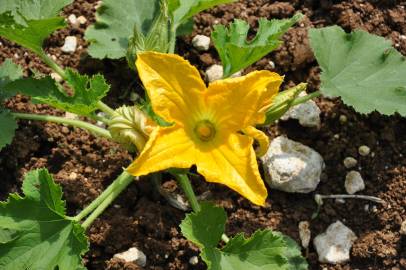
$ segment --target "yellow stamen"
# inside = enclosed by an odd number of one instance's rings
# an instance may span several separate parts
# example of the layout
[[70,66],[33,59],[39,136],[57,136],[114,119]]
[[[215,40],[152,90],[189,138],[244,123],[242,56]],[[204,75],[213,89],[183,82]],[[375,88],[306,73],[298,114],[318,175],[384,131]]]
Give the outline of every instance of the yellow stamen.
[[198,122],[195,127],[194,131],[200,140],[205,141],[209,141],[214,138],[216,131],[214,126],[211,122],[207,120],[203,120],[203,121]]

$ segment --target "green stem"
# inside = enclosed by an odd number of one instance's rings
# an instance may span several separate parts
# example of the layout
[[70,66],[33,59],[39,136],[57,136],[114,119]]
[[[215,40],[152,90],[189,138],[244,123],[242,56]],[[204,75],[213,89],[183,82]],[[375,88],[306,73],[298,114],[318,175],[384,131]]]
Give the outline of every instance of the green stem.
[[129,184],[133,182],[134,177],[125,171],[101,194],[101,195],[73,219],[77,221],[82,219],[86,216],[91,212],[92,212],[88,217],[82,224],[82,227],[86,229],[93,223],[95,219],[101,215],[104,211],[116,198]]
[[312,93],[305,95],[307,96],[299,97],[294,100],[293,101],[291,106],[294,106],[305,102],[321,95],[321,92],[319,91],[317,91]]
[[100,100],[97,104],[97,108],[100,109],[100,110],[108,115],[113,116],[115,113],[115,111],[110,107],[106,104],[101,101]]
[[58,65],[55,61],[44,52],[41,53],[37,55],[39,55],[39,56],[44,62],[46,64],[53,70],[62,77],[63,80],[66,80],[67,78],[67,76],[63,68]]
[[177,180],[180,186],[184,192],[188,200],[193,211],[196,212],[200,211],[200,205],[194,192],[191,184],[187,175],[188,174],[179,173],[175,173],[177,174],[173,174]]
[[104,137],[110,139],[112,138],[110,133],[107,129],[101,128],[97,126],[80,120],[71,119],[67,119],[67,118],[48,115],[41,115],[22,113],[12,113],[12,114],[15,118],[22,119],[30,120],[45,121],[69,125],[87,130],[99,136]]
[[169,44],[168,53],[172,53],[172,55],[175,51],[176,41],[176,32],[177,26],[176,26],[171,23],[170,37]]

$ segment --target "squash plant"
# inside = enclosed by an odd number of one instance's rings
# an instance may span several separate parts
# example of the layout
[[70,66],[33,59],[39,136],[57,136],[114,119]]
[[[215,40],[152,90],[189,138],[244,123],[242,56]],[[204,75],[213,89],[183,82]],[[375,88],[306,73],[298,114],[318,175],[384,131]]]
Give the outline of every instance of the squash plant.
[[[102,100],[109,92],[109,85],[101,74],[89,77],[69,68],[61,68],[42,49],[43,42],[53,32],[66,26],[64,19],[58,16],[59,11],[73,0],[17,0],[0,2],[0,36],[31,50],[64,80],[59,83],[45,73],[23,78],[22,69],[8,59],[0,66],[0,103],[17,94],[28,95],[33,103],[47,104],[61,110],[105,123],[108,128],[102,128],[87,121],[54,116],[13,112],[0,106],[0,148],[11,143],[19,119],[46,121],[69,125],[87,130],[95,135],[116,141],[123,147],[134,153],[134,160],[110,186],[74,217],[67,216],[61,190],[45,169],[31,171],[25,176],[21,194],[10,194],[8,200],[0,203],[0,269],[85,269],[81,258],[88,249],[86,230],[128,185],[142,176],[148,176],[158,182],[163,172],[172,173],[183,190],[193,211],[187,215],[180,225],[183,235],[198,246],[209,269],[307,269],[307,264],[295,242],[288,237],[268,229],[260,230],[248,237],[238,234],[231,238],[225,234],[226,212],[209,202],[199,202],[187,177],[193,165],[206,181],[219,183],[227,186],[257,205],[265,205],[267,190],[260,176],[256,157],[263,155],[269,143],[268,138],[259,127],[272,124],[291,107],[321,94],[342,97],[345,103],[364,113],[377,110],[385,114],[399,113],[406,116],[406,71],[404,58],[383,39],[361,31],[347,34],[337,26],[310,30],[311,44],[323,72],[321,92],[316,92],[303,97],[297,97],[307,86],[302,83],[293,88],[278,92],[283,79],[281,75],[268,71],[255,71],[238,78],[227,78],[233,73],[247,67],[262,58],[281,44],[280,37],[302,17],[301,13],[284,20],[260,19],[258,31],[253,39],[248,39],[249,24],[237,19],[227,27],[219,25],[213,29],[212,39],[224,66],[224,78],[206,86],[195,67],[175,53],[177,35],[190,33],[194,14],[216,5],[234,2],[230,0],[104,0],[97,12],[97,22],[86,31],[85,37],[90,43],[88,51],[93,58],[127,58],[129,67],[135,69],[145,88],[148,99],[147,104],[110,108]],[[259,146],[254,150],[254,140]]]

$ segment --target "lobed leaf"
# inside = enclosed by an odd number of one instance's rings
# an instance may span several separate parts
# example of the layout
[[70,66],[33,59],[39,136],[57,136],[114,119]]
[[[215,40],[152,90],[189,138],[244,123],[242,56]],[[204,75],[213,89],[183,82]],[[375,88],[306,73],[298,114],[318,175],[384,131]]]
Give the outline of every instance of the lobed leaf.
[[236,1],[234,0],[196,0],[192,1],[188,0],[168,0],[168,5],[169,11],[173,19],[173,22],[175,29],[179,27],[182,24],[186,23],[188,19],[192,18],[196,14],[206,9],[213,7],[217,5],[229,3]]
[[60,187],[54,183],[53,179],[45,169],[29,172],[24,179],[23,188],[24,198],[16,194],[10,194],[7,202],[0,202],[0,268],[9,270],[32,269],[53,269],[57,268],[60,270],[83,269],[81,256],[88,250],[88,245],[84,230],[79,224],[65,216],[65,205],[62,199],[62,192]]
[[248,269],[253,270],[306,270],[308,266],[306,261],[301,255],[300,249],[292,239],[279,233],[268,230],[257,231],[248,239],[243,236],[243,234],[239,234],[230,240],[223,249],[216,248],[224,231],[226,219],[226,213],[222,208],[216,207],[207,203],[203,203],[200,212],[188,214],[182,222],[181,227],[182,232],[185,237],[200,247],[202,259],[206,262],[209,270],[244,270]]
[[66,25],[63,17],[48,18],[39,20],[26,20],[25,24],[21,24],[16,21],[15,18],[9,10],[7,12],[0,14],[0,36],[10,40],[39,54],[43,53],[42,48],[43,41],[53,32],[58,29],[62,28]]
[[135,27],[138,32],[146,36],[152,26],[153,20],[159,13],[159,0],[104,0],[101,7],[97,10],[96,17],[96,23],[86,30],[85,37],[90,43],[88,51],[92,57],[101,59],[105,58],[116,59],[125,57],[128,46],[129,39],[133,34]]
[[180,225],[182,233],[186,238],[202,248],[205,247],[215,247],[221,239],[222,234],[224,233],[226,220],[226,214],[224,209],[220,208],[208,203],[202,203],[200,211],[196,213],[192,213],[187,215]]
[[60,10],[65,6],[73,2],[71,0],[2,0],[0,3],[0,36],[1,36],[33,51],[38,54],[42,54],[42,45],[44,40],[53,32],[58,29],[65,27],[65,22],[63,17],[57,17]]
[[316,58],[322,70],[321,79],[321,92],[325,95],[331,97],[336,97],[340,96],[345,104],[352,106],[360,113],[369,113],[375,110],[383,114],[390,115],[396,112],[406,117],[406,63],[405,58],[391,46],[391,42],[381,37],[376,36],[360,30],[348,34],[341,28],[337,26],[332,26],[319,29],[311,29],[309,33],[310,42]]
[[20,79],[6,85],[5,90],[10,93],[20,93],[32,97],[33,102],[48,104],[62,110],[85,116],[89,114],[97,109],[97,104],[107,93],[109,89],[109,86],[102,75],[98,74],[90,78],[86,75],[82,75],[71,69],[66,69],[67,80],[65,82],[74,89],[74,94],[71,96],[66,95],[63,90],[58,87],[53,79],[48,76],[40,79],[30,78]]
[[224,77],[227,77],[240,70],[245,68],[254,63],[278,47],[282,43],[279,39],[291,26],[302,19],[303,15],[297,12],[292,18],[279,20],[278,19],[268,20],[264,18],[259,19],[259,27],[256,35],[252,40],[248,40],[249,23],[237,19],[229,26],[228,30],[224,25],[215,25],[212,34],[212,38],[215,46],[218,52],[223,65],[224,73]]
[[11,95],[6,94],[6,92],[4,89],[5,85],[14,80],[16,80],[22,77],[23,75],[23,71],[21,67],[13,62],[11,59],[6,59],[0,66],[0,102],[1,102],[5,99],[11,97]]
[[9,111],[4,109],[0,108],[0,150],[7,145],[11,143],[15,133],[15,131],[18,127],[16,121]]

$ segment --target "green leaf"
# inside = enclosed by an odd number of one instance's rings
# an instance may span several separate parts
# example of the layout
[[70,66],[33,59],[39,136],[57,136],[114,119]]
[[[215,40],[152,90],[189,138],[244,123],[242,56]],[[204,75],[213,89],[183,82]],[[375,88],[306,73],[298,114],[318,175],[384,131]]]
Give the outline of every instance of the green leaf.
[[31,96],[33,101],[37,103],[43,103],[48,104],[62,110],[85,116],[88,115],[97,109],[97,104],[107,93],[109,89],[109,86],[102,75],[98,74],[90,78],[86,75],[82,75],[71,69],[66,69],[65,71],[67,76],[66,83],[74,89],[74,96],[68,96],[57,86],[52,78],[48,76],[40,79],[28,78],[17,80],[6,85],[5,89],[11,93],[17,92],[26,95]]
[[0,14],[0,36],[10,40],[17,43],[22,46],[32,50],[33,51],[38,54],[43,54],[42,46],[44,39],[48,37],[51,33],[58,29],[62,28],[66,25],[63,17],[48,18],[39,20],[26,20],[25,24],[21,24],[16,21],[14,17],[9,10],[7,12]]
[[302,19],[303,15],[298,13],[289,19],[277,20],[279,19],[268,20],[264,18],[259,19],[259,27],[256,36],[251,40],[247,40],[248,36],[249,26],[247,22],[237,19],[230,25],[228,29],[222,25],[215,25],[212,34],[212,39],[222,61],[224,72],[224,77],[227,77],[240,70],[247,67],[259,60],[267,54],[278,47],[282,43],[279,39],[291,26]]
[[61,270],[84,269],[81,257],[88,249],[88,245],[84,230],[79,223],[71,220],[65,216],[65,208],[62,199],[62,192],[59,186],[55,184],[52,178],[46,170],[42,169],[28,173],[24,180],[23,188],[24,198],[16,194],[11,194],[6,202],[0,202],[0,235],[4,235],[0,239],[7,240],[0,242],[0,269],[14,270],[29,269],[53,269],[57,268]]
[[307,270],[307,263],[301,256],[298,246],[291,240],[279,233],[273,232],[269,230],[256,231],[251,237],[247,239],[241,234],[239,234],[230,240],[222,250],[216,249],[204,248],[202,254],[202,258],[208,265],[208,270],[244,270],[248,269],[253,270]]
[[[65,6],[73,2],[70,0],[2,0],[0,3],[0,13],[11,11],[14,16],[20,16],[28,20],[36,20],[49,18],[57,16],[60,10]],[[20,23],[24,23],[23,19]]]
[[307,270],[307,265],[306,261],[302,256],[299,248],[295,242],[290,238],[279,233],[268,230],[256,231],[250,238],[246,239],[243,234],[239,234],[230,240],[222,250],[216,247],[221,239],[221,237],[224,232],[226,220],[226,214],[223,209],[208,203],[203,203],[199,212],[187,214],[185,218],[180,225],[182,233],[186,238],[200,247],[201,251],[201,256],[208,266],[208,270]]
[[154,20],[159,12],[159,0],[104,0],[101,7],[97,10],[96,17],[96,23],[88,28],[85,34],[85,38],[91,43],[88,49],[89,54],[93,57],[101,59],[103,58],[118,59],[126,56],[126,51],[128,47],[129,39],[133,34],[134,28],[145,36],[148,34]]
[[21,67],[13,62],[11,59],[6,59],[0,66],[0,102],[1,102],[5,99],[10,97],[13,95],[6,94],[5,90],[3,89],[5,85],[14,80],[16,80],[22,77],[23,73],[23,71]]
[[381,37],[376,36],[360,30],[347,34],[344,30],[337,26],[333,26],[319,29],[311,29],[309,33],[311,46],[314,52],[316,58],[322,70],[321,79],[321,91],[325,96],[334,97],[340,96],[345,104],[352,106],[360,113],[369,113],[375,110],[383,114],[390,115],[396,112],[406,117],[406,63],[405,58],[391,46],[391,42]]
[[1,149],[5,146],[11,143],[14,136],[15,130],[17,129],[17,125],[16,121],[9,111],[0,108],[0,149]]
[[224,233],[226,220],[226,214],[224,209],[220,208],[208,203],[202,203],[200,212],[195,213],[191,213],[187,215],[180,225],[182,233],[187,239],[193,242],[197,245],[201,247],[215,247],[221,239],[222,234]]
[[168,5],[169,11],[173,19],[173,23],[176,30],[180,25],[184,23],[193,16],[202,11],[217,5],[234,2],[236,0],[192,0],[194,1],[188,0],[168,0]]

